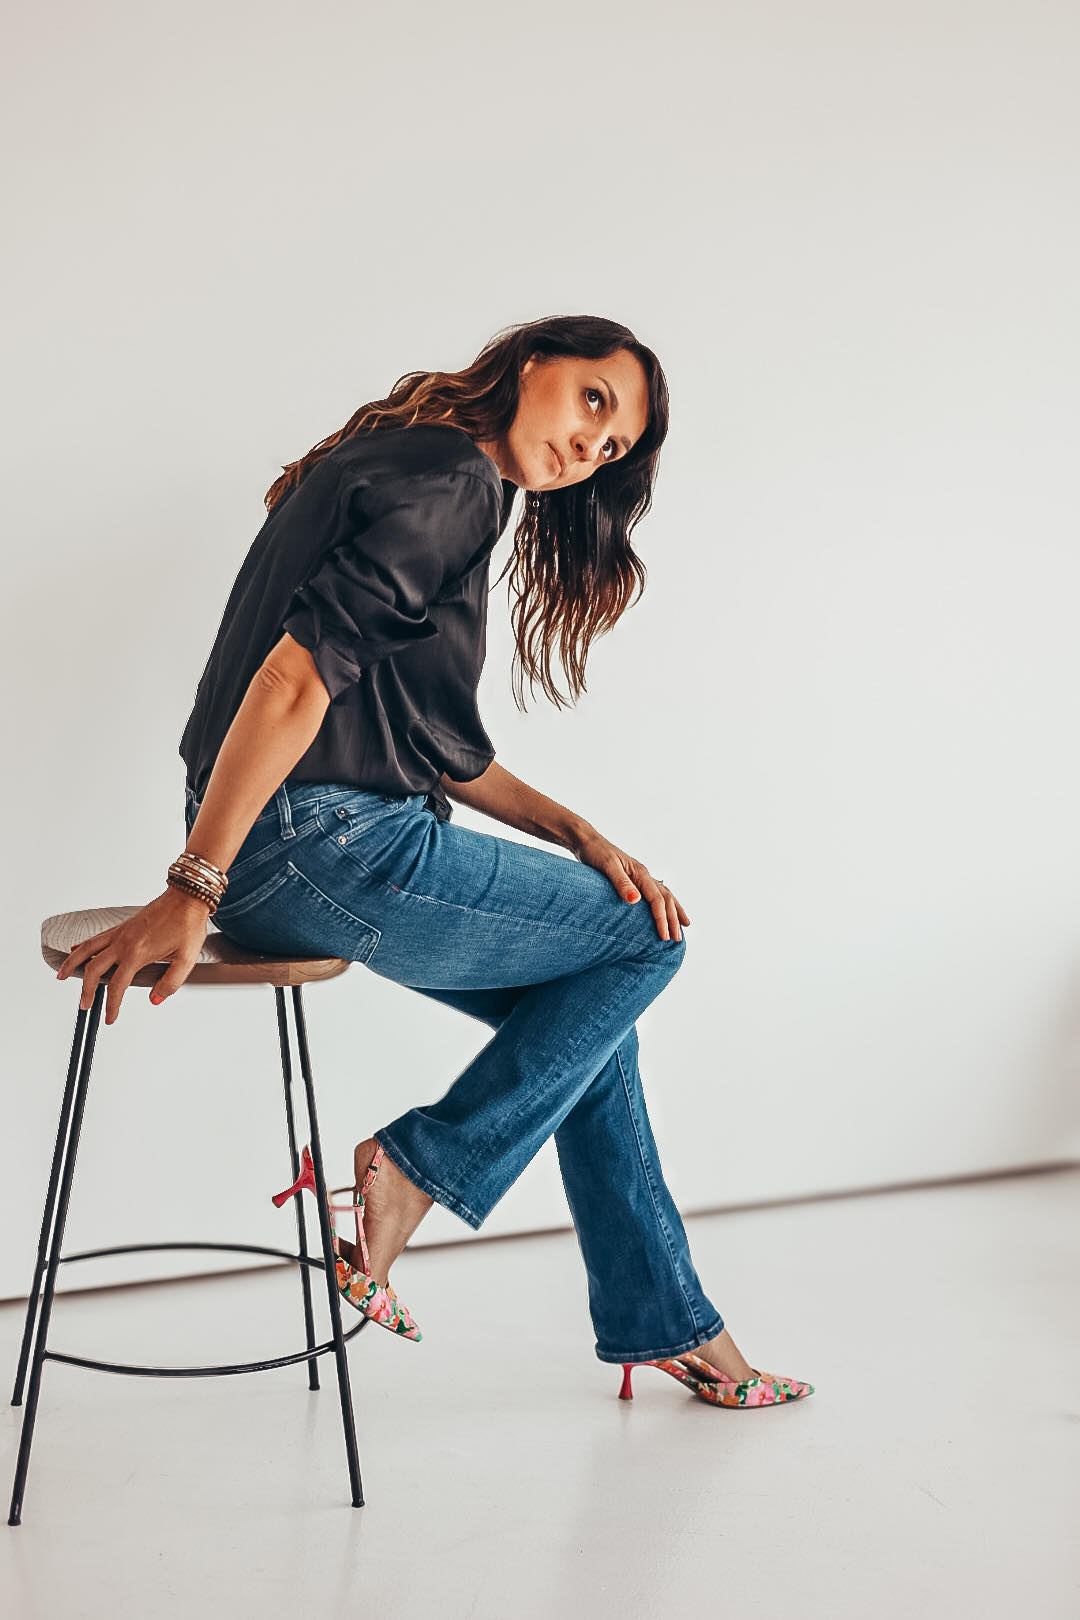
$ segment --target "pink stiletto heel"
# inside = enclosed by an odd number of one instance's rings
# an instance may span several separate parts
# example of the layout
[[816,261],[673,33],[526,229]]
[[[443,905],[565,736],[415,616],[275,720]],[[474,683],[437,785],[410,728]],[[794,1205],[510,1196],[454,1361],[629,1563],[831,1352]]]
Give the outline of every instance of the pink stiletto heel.
[[754,1378],[741,1381],[729,1380],[708,1362],[692,1353],[684,1353],[680,1358],[668,1358],[622,1365],[623,1377],[619,1399],[632,1399],[631,1377],[634,1366],[650,1366],[659,1368],[677,1379],[694,1394],[712,1404],[728,1407],[755,1407],[792,1401],[812,1394],[815,1386],[793,1379],[782,1378],[754,1369]]
[[[363,1222],[364,1199],[374,1181],[384,1155],[383,1145],[377,1144],[376,1150],[360,1187],[328,1189],[327,1207],[330,1212],[330,1223],[339,1292],[354,1306],[373,1321],[402,1337],[418,1341],[422,1338],[421,1330],[389,1284],[380,1286],[370,1273],[370,1262]],[[363,1269],[350,1266],[341,1255],[333,1216],[335,1212],[353,1212]],[[278,1209],[304,1188],[317,1192],[310,1148],[306,1146],[302,1149],[300,1174],[292,1186],[272,1196],[272,1201]],[[330,1194],[352,1192],[351,1204],[332,1203]]]

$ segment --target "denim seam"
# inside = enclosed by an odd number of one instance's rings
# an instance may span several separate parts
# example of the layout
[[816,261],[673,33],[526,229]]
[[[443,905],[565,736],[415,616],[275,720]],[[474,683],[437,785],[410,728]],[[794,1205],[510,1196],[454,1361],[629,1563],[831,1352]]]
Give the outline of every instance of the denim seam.
[[658,1204],[646,1154],[643,1147],[639,1126],[619,1047],[617,1045],[615,1053],[629,1113],[639,1151],[643,1172],[659,1229],[663,1234],[674,1274],[695,1331],[699,1331],[695,1312],[689,1298],[677,1264],[671,1234]]

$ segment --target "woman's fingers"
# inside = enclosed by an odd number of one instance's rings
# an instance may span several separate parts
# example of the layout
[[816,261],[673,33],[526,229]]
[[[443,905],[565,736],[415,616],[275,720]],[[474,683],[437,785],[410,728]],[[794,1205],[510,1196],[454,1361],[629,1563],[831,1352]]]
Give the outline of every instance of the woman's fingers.
[[650,875],[647,880],[648,887],[652,890],[651,896],[647,894],[655,916],[660,936],[665,939],[681,939],[681,931],[677,914],[675,898]]
[[123,997],[133,980],[141,965],[135,958],[129,956],[126,962],[120,963],[109,981],[106,997],[105,1023],[109,1024],[114,1023],[118,1015]]
[[681,940],[683,926],[690,924],[690,918],[675,896],[660,882],[651,875],[643,864],[598,835],[590,835],[579,843],[576,849],[576,857],[606,874],[620,897],[631,904],[644,896],[653,914],[660,938]]
[[79,966],[102,948],[122,925],[118,924],[81,942],[70,951],[58,970],[57,977],[61,979],[65,978]]
[[625,860],[613,844],[609,844],[609,852],[600,860],[589,860],[588,865],[603,873],[621,901],[638,901],[638,886],[628,872]]
[[178,900],[176,890],[169,889],[125,922],[79,944],[65,959],[57,976],[62,979],[82,965],[81,1011],[91,1007],[103,981],[109,974],[105,1014],[106,1024],[116,1022],[124,996],[141,970],[152,964],[168,964],[160,980],[152,987],[150,999],[155,1005],[176,991],[188,977],[199,958],[207,933],[210,913],[201,905]]
[[669,914],[673,923],[677,926],[680,934],[683,925],[688,924],[690,920],[681,904],[673,893],[668,891],[667,895],[669,906]]
[[191,954],[180,955],[172,960],[168,969],[161,979],[151,989],[151,999],[155,1005],[172,995],[182,986],[198,959],[200,946]]
[[117,957],[112,947],[107,946],[94,953],[87,961],[84,968],[79,1005],[81,1010],[89,1009],[93,1002],[101,977],[116,963]]
[[[641,894],[649,904],[654,916],[660,938],[682,940],[682,922],[690,922],[688,918],[674,895],[644,868],[639,866],[640,878],[631,882],[631,890]],[[620,867],[620,880],[617,885],[622,892],[626,885],[625,869]]]
[[639,896],[638,888],[629,874],[623,858],[617,853],[612,853],[600,868],[605,871],[620,897],[630,902],[636,902]]

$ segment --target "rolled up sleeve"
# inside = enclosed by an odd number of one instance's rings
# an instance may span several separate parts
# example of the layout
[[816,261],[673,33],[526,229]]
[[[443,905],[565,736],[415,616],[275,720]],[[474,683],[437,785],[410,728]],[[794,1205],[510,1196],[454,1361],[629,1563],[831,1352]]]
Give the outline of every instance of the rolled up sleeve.
[[466,569],[490,521],[491,493],[481,479],[465,471],[432,472],[356,489],[349,498],[347,532],[323,555],[315,572],[292,596],[282,627],[311,654],[332,702],[378,661],[439,633],[426,611],[444,589]]

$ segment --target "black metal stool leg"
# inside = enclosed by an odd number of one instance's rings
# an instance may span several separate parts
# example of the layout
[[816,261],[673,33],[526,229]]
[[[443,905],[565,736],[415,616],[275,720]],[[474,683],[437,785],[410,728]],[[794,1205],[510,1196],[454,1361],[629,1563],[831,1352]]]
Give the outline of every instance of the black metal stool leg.
[[[298,1178],[300,1168],[296,1137],[292,1089],[293,1072],[289,1038],[285,995],[282,987],[275,987],[275,996],[280,1050],[284,1083],[284,1095],[292,1179]],[[300,1270],[303,1306],[307,1345],[312,1349],[316,1345],[309,1268],[301,1263]],[[303,1195],[301,1190],[294,1197],[299,1255],[303,1257],[308,1254]],[[308,1362],[309,1376],[309,1388],[314,1391],[320,1388],[317,1357],[313,1356]]]
[[36,1415],[43,1362],[47,1354],[46,1343],[54,1293],[56,1273],[59,1264],[75,1162],[98,1027],[107,987],[104,982],[98,985],[89,1014],[74,1100],[70,1131],[63,1160],[58,1199],[32,1361],[8,1524],[17,1525],[21,1523],[22,1502]]
[[293,1009],[301,1071],[304,1083],[310,1132],[310,1142],[317,1193],[325,1273],[337,1368],[342,1416],[352,1495],[352,1506],[357,1507],[364,1505],[346,1349],[341,1320],[341,1299],[336,1282],[336,1264],[331,1234],[327,1196],[305,1019],[300,985],[292,986]]
[[75,1028],[42,1222],[34,1276],[29,1296],[20,1354],[11,1404],[16,1407],[22,1403],[23,1388],[40,1298],[41,1283],[45,1268],[57,1190],[69,1132],[71,1110],[86,1024],[90,1012],[80,1007],[77,1012]]

